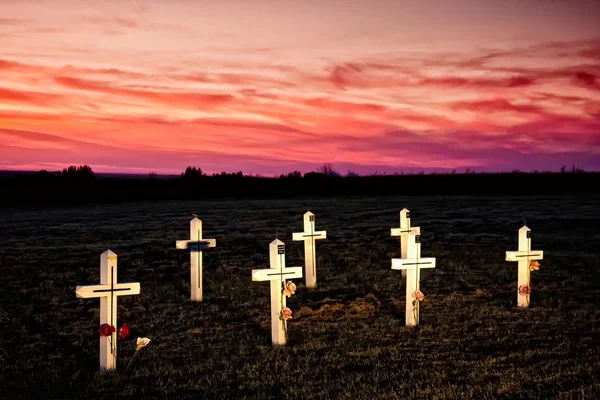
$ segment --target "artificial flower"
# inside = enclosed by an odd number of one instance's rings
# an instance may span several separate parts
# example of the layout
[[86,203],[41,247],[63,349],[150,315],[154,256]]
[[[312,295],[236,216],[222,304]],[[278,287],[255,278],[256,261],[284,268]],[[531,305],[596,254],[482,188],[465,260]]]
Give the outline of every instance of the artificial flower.
[[413,298],[419,302],[421,302],[423,301],[425,297],[423,293],[419,290],[416,290],[412,295]]
[[529,266],[530,271],[540,270],[540,263],[538,261],[532,260],[531,259]]
[[296,290],[296,286],[293,282],[289,281],[284,281],[283,284],[283,294],[287,296],[287,297],[291,297],[295,292]]
[[105,323],[100,326],[100,336],[103,337],[110,337],[116,330],[114,326],[107,323]]
[[151,339],[147,338],[142,338],[138,337],[136,342],[137,346],[135,351],[132,356],[127,366],[125,371],[129,371],[128,370],[131,365],[134,358],[138,353],[140,349],[146,346],[150,343]]
[[286,307],[282,309],[281,314],[282,319],[285,320],[292,319],[292,310],[287,307]]
[[148,345],[151,340],[152,339],[146,338],[139,338],[138,336],[137,340],[136,345],[137,343],[136,352],[140,350],[142,348]]
[[119,330],[119,338],[121,339],[125,339],[128,335],[129,337],[129,328],[127,324],[125,323],[123,323]]
[[519,288],[519,294],[524,296],[529,295],[531,290],[529,285],[521,285]]

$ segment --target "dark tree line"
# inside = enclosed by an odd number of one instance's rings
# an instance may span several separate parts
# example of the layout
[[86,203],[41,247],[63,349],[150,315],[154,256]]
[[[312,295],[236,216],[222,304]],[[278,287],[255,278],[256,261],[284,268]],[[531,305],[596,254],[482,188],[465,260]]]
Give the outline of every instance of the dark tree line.
[[43,170],[38,171],[34,176],[35,180],[40,181],[52,181],[61,180],[67,182],[91,182],[94,180],[95,176],[92,168],[87,165],[83,165],[81,166],[69,166],[68,168],[64,168],[62,171],[50,172]]
[[316,171],[303,174],[297,170],[274,178],[247,176],[241,172],[205,174],[200,168],[190,166],[178,177],[160,177],[152,172],[147,178],[96,176],[89,166],[72,166],[56,172],[41,171],[31,174],[19,174],[8,176],[0,176],[0,205],[15,206],[24,204],[57,205],[98,201],[107,202],[137,200],[167,200],[236,197],[242,198],[251,197],[338,196],[365,195],[434,195],[453,194],[476,195],[536,195],[569,193],[578,194],[600,193],[600,173],[583,171],[574,167],[570,171],[548,173],[544,172],[528,173],[517,171],[506,173],[491,173],[407,174],[361,176],[350,172],[343,178],[327,164]]

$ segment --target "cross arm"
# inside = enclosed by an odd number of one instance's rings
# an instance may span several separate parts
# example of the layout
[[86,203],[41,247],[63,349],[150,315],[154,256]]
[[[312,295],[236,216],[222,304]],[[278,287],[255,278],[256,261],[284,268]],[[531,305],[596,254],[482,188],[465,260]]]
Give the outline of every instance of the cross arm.
[[296,241],[300,241],[309,239],[310,237],[314,237],[314,239],[325,239],[326,237],[326,231],[316,231],[311,234],[310,232],[301,232],[293,233],[293,240]]
[[505,261],[517,261],[529,259],[530,260],[543,260],[543,251],[535,251],[506,251],[506,256]]
[[412,227],[410,228],[391,228],[391,236],[401,236],[404,234],[408,235],[413,230],[416,234],[420,234],[420,227]]
[[252,281],[270,281],[280,279],[286,279],[301,278],[303,269],[302,267],[289,267],[282,270],[274,268],[270,269],[252,270]]
[[299,233],[293,233],[293,238],[292,236],[293,241],[300,241],[306,239],[302,236],[306,233],[302,232],[297,232]]
[[202,239],[198,240],[182,240],[176,241],[176,249],[187,249],[195,251],[200,251],[207,248],[216,247],[216,239]]
[[401,270],[415,268],[417,267],[421,269],[431,268],[435,268],[436,259],[432,257],[430,258],[408,259],[392,259],[392,269],[397,270]]
[[109,296],[112,291],[115,296],[130,295],[136,295],[140,293],[140,283],[121,283],[113,285],[109,284],[76,286],[76,298],[95,298]]

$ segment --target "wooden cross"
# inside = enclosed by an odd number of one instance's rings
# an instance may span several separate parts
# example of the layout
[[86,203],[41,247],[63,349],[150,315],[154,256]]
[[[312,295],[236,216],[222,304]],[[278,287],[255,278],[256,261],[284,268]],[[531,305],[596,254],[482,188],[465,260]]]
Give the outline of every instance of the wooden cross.
[[[543,260],[543,251],[531,251],[531,230],[526,226],[524,226],[519,229],[518,238],[518,251],[506,251],[506,261],[518,261],[518,267],[517,301],[519,307],[528,307],[530,299],[530,269],[529,270],[530,260]],[[529,288],[528,293],[521,293],[520,288],[525,285]]]
[[[127,295],[138,295],[140,292],[140,283],[117,283],[117,254],[107,249],[101,256],[100,279],[100,285],[76,286],[76,298],[100,298],[100,325],[106,323],[112,325],[117,329],[117,297]],[[114,331],[110,337],[100,337],[100,373],[116,369],[117,342],[117,333]]]
[[202,288],[202,259],[203,261],[202,251],[207,248],[216,247],[216,239],[202,239],[202,221],[195,217],[190,222],[190,240],[182,240],[176,241],[176,249],[186,249],[190,250],[190,277],[191,299],[193,301],[202,301],[202,297],[203,293]]
[[304,232],[293,233],[293,241],[304,241],[305,247],[305,280],[307,289],[316,287],[316,256],[315,241],[318,239],[326,239],[326,231],[315,231],[315,215],[309,211],[304,214],[303,220],[304,224]]
[[[407,258],[407,252],[408,234],[412,231],[414,231],[416,235],[420,235],[420,227],[411,227],[411,222],[410,211],[405,208],[400,212],[400,228],[391,228],[391,236],[400,236],[400,252],[401,258]],[[406,277],[407,271],[402,269],[402,278]]]
[[252,281],[270,281],[271,307],[271,321],[272,345],[285,345],[286,341],[285,328],[285,322],[280,318],[281,312],[286,306],[286,299],[283,293],[283,282],[289,279],[298,278],[302,278],[302,267],[295,267],[285,268],[285,244],[281,241],[276,239],[269,244],[270,258],[270,269],[252,270]]
[[413,294],[420,289],[420,270],[427,268],[435,268],[436,262],[436,258],[421,258],[421,236],[409,231],[407,243],[407,258],[392,259],[392,269],[397,270],[407,270],[406,289],[406,326],[415,326],[419,324],[419,301],[415,301],[413,306]]

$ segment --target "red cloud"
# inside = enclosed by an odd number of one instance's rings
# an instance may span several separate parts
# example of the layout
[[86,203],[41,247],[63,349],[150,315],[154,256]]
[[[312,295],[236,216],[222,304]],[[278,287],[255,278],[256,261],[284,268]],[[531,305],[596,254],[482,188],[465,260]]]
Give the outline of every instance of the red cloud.
[[80,90],[98,92],[119,96],[130,97],[183,107],[201,108],[208,107],[215,107],[229,103],[236,98],[232,95],[214,94],[165,92],[136,90],[127,88],[115,87],[103,82],[87,80],[69,77],[56,77],[55,81],[63,86]]
[[34,92],[22,91],[0,88],[0,103],[4,102],[7,103],[15,103],[39,105],[51,105],[58,101],[63,99],[63,96],[59,95],[42,93]]
[[332,68],[330,72],[330,79],[333,84],[342,89],[348,86],[356,87],[361,85],[364,81],[361,80],[361,76],[362,68],[357,64],[349,63],[337,65]]
[[574,81],[578,84],[590,89],[600,90],[600,83],[598,80],[597,76],[590,73],[584,72],[578,72],[574,74]]
[[[482,89],[531,87],[541,82],[565,77],[579,79],[581,74],[600,74],[600,66],[596,64],[552,68],[550,60],[557,57],[566,58],[586,57],[596,60],[600,57],[600,40],[584,40],[580,41],[544,43],[519,49],[485,51],[474,57],[461,54],[444,55],[433,58],[398,60],[363,60],[336,64],[327,69],[327,78],[321,77],[320,82],[326,81],[340,89],[357,88],[404,87],[457,87],[469,86]],[[450,73],[445,76],[431,77],[419,71],[431,67],[440,67],[462,71],[476,70],[480,72],[512,74],[503,78],[493,77],[467,77]],[[511,60],[520,57],[527,57],[537,61],[544,60],[549,66],[544,68],[534,67],[529,68],[500,66],[501,64],[510,65]],[[587,88],[596,89],[596,82]],[[587,75],[584,80],[589,83]],[[313,78],[314,83],[320,79]]]
[[[600,144],[600,119],[598,116],[586,117],[578,117],[555,115],[549,115],[545,118],[520,124],[509,128],[508,132],[514,132],[532,134],[543,134],[555,132],[562,134],[566,134],[574,140],[592,140],[597,148]],[[542,139],[546,140],[546,135]]]
[[12,61],[10,60],[0,59],[0,73],[5,72],[13,72],[21,74],[34,74],[38,76],[46,75],[52,77],[56,75],[85,75],[83,76],[96,75],[124,78],[144,78],[148,76],[145,74],[123,70],[116,68],[94,68],[76,67],[71,65],[67,65],[58,68],[54,67],[49,67],[24,63]]
[[281,79],[266,75],[251,74],[245,73],[196,73],[173,77],[180,80],[187,81],[203,83],[219,83],[249,87],[260,87],[261,89],[282,88],[290,89],[291,88],[298,88],[298,83],[289,80]]
[[46,69],[44,67],[36,66],[13,61],[0,59],[0,73],[4,71],[7,72],[17,72],[21,73],[25,72],[40,73]]
[[56,74],[64,76],[71,75],[82,75],[86,76],[91,75],[96,75],[113,77],[118,78],[129,78],[136,79],[145,78],[149,77],[146,74],[129,71],[124,70],[116,68],[96,68],[98,69],[90,68],[77,67],[70,65],[68,65],[63,67],[56,70],[55,73]]
[[386,111],[388,109],[382,105],[367,103],[357,103],[333,100],[325,98],[316,98],[314,99],[309,99],[304,101],[304,104],[320,109],[329,110],[341,113],[374,113]]
[[347,63],[333,66],[329,71],[328,81],[340,89],[357,88],[412,87],[416,88],[429,87],[433,88],[438,87],[442,88],[446,87],[457,88],[468,86],[481,89],[492,88],[520,88],[532,86],[537,83],[537,77],[533,76],[527,70],[521,71],[518,75],[501,78],[479,78],[449,75],[437,77],[431,77],[419,72],[417,68],[409,69],[402,67],[380,63]]
[[537,81],[531,77],[519,76],[502,79],[492,79],[470,78],[456,77],[448,76],[450,77],[434,78],[427,77],[419,80],[418,85],[444,86],[453,87],[472,86],[482,88],[511,88],[531,86]]
[[477,112],[485,112],[487,113],[511,111],[521,113],[541,115],[546,115],[546,112],[540,107],[533,105],[517,105],[512,103],[505,99],[499,98],[494,99],[488,99],[472,101],[466,101],[456,102],[451,105],[451,108],[455,110],[467,110]]

